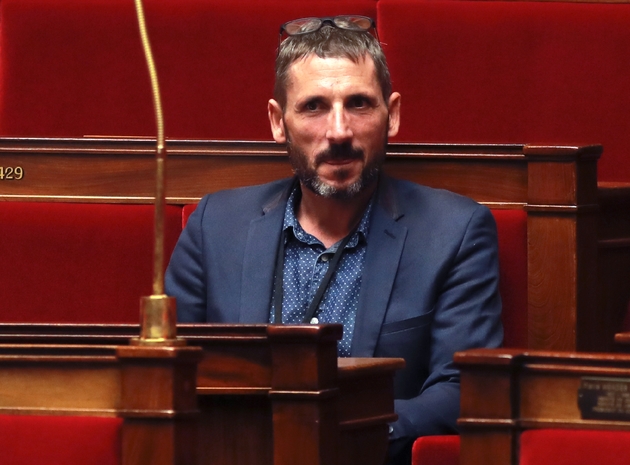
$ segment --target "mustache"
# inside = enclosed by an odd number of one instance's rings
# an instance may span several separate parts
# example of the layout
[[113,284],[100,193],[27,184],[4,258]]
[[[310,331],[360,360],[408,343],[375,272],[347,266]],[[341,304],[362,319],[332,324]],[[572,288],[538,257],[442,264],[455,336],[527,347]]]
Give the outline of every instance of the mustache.
[[342,160],[358,159],[360,160],[364,158],[364,153],[362,149],[354,148],[351,144],[347,144],[339,144],[331,145],[329,148],[318,153],[315,158],[315,162],[316,166],[327,161]]

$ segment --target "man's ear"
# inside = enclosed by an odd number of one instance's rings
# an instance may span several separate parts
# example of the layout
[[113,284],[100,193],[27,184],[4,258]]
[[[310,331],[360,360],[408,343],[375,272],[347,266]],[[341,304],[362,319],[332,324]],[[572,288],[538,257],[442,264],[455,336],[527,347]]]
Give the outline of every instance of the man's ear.
[[390,96],[389,100],[389,104],[388,111],[389,109],[388,137],[394,137],[398,133],[400,122],[400,113],[401,95],[397,92],[393,92]]
[[283,113],[282,109],[279,103],[272,98],[268,103],[268,115],[270,123],[273,139],[278,143],[282,144],[286,142],[286,136],[284,128]]

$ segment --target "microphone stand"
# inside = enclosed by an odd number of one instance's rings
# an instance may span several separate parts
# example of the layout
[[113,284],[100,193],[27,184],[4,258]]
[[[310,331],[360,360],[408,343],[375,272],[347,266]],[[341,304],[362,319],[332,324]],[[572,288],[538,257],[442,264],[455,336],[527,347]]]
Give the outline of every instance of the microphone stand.
[[156,166],[155,222],[154,227],[154,256],[153,295],[141,297],[140,308],[140,335],[138,339],[132,339],[132,343],[138,345],[185,345],[185,340],[176,337],[176,299],[168,296],[164,292],[164,266],[165,262],[164,239],[165,194],[166,152],[162,107],[157,73],[147,31],[142,0],[134,0],[143,48],[150,76],[157,127]]

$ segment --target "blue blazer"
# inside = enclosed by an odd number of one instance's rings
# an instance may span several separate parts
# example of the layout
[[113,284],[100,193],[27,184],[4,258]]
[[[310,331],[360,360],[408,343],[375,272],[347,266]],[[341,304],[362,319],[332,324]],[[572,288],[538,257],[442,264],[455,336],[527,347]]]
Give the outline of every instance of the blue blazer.
[[[487,208],[456,194],[382,176],[379,182],[376,202],[373,209],[351,351],[352,357],[401,357],[407,364],[395,377],[395,407],[400,419],[393,425],[392,439],[455,432],[459,409],[459,374],[452,363],[455,351],[478,347],[497,347],[502,343],[501,306],[498,289],[499,279],[496,228],[493,217]],[[288,195],[293,180],[285,179],[268,184],[219,192],[205,196],[189,219],[172,256],[166,275],[166,292],[177,299],[179,322],[241,323],[265,323],[269,321],[275,260]]]

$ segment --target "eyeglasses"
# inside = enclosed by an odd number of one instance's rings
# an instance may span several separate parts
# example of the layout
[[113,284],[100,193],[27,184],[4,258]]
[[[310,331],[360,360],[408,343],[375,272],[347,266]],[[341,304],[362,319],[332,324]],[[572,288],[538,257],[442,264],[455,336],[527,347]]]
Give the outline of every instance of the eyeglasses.
[[322,28],[325,24],[331,26],[346,30],[358,32],[368,32],[373,29],[375,38],[378,40],[378,36],[375,21],[370,17],[358,15],[341,15],[341,16],[317,18],[313,17],[297,19],[284,23],[280,28],[279,45],[285,32],[289,36],[293,36],[302,35],[315,32]]

